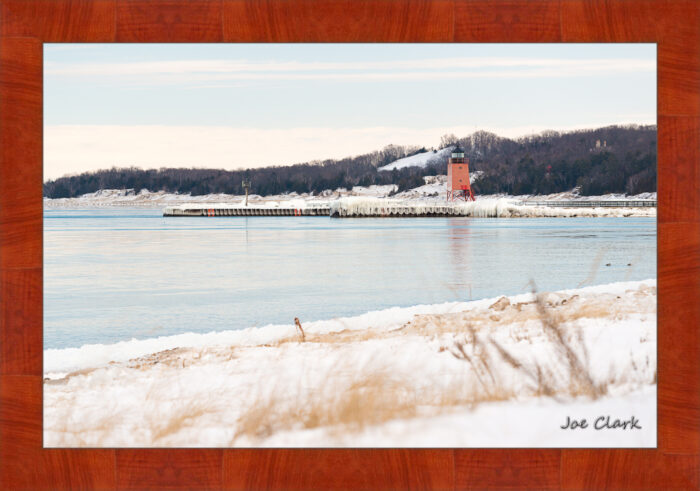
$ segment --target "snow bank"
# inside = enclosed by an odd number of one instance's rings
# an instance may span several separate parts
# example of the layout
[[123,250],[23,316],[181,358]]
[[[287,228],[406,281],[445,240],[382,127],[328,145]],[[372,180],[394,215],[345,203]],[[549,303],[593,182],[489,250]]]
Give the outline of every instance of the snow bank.
[[584,201],[629,201],[652,200],[657,200],[657,192],[648,192],[635,195],[628,195],[620,193],[611,193],[603,195],[591,196],[583,196],[579,194],[577,190],[569,191],[544,195],[527,195],[513,196],[512,198],[522,201]]
[[[112,344],[89,344],[76,348],[50,349],[44,350],[44,376],[51,379],[60,378],[71,372],[105,366],[112,362],[124,362],[134,358],[179,347],[203,348],[232,345],[243,346],[254,346],[272,343],[294,335],[296,331],[295,324],[279,325],[272,324],[261,327],[204,333],[188,333],[144,339],[133,339]],[[494,299],[488,299],[472,302],[450,302],[441,304],[421,305],[404,308],[396,307],[379,311],[372,311],[356,317],[347,317],[304,323],[305,331],[312,334],[320,334],[338,332],[345,330],[362,330],[374,326],[381,326],[388,328],[399,326],[419,314],[437,314],[454,312],[485,305]]]
[[[295,334],[296,328],[293,323],[282,325],[270,324],[266,326],[235,330],[214,331],[207,333],[191,333],[143,339],[133,339],[112,344],[89,344],[74,348],[52,349],[44,350],[44,376],[48,378],[59,378],[70,372],[105,366],[112,362],[123,362],[133,358],[179,347],[203,348],[232,345],[245,346],[253,346],[272,343]],[[354,317],[343,317],[327,320],[304,323],[305,331],[312,334],[323,334],[351,330],[364,330],[374,326],[390,329],[400,326],[417,315],[432,314],[444,314],[479,309],[492,304],[497,298],[488,298],[480,300],[465,302],[449,302],[400,308],[395,307],[378,311],[373,311]],[[647,280],[639,282],[621,282],[560,291],[561,294],[612,294],[619,295],[632,288],[649,287],[655,286],[656,280]],[[529,293],[509,297],[512,303],[531,301],[533,296]]]
[[[44,199],[44,208],[49,209],[72,209],[111,207],[151,208],[167,206],[185,205],[242,206],[245,201],[245,195],[212,194],[196,196],[167,193],[163,191],[153,192],[142,190],[137,194],[132,190],[118,190],[110,189],[86,194],[76,198]],[[368,187],[356,186],[349,190],[344,189],[326,190],[315,196],[293,193],[262,197],[254,194],[249,196],[250,206],[272,207],[291,202],[297,203],[302,202],[307,206],[317,206],[339,198],[350,197],[385,198],[397,187],[393,185],[373,186]],[[600,196],[579,196],[574,190],[550,195],[523,195],[519,196],[501,195],[485,195],[477,196],[478,201],[505,199],[515,202],[546,201],[590,201],[613,200],[618,201],[656,199],[656,193],[645,193],[634,196],[611,194]],[[446,176],[427,176],[425,185],[395,194],[394,199],[426,202],[445,203],[445,189]],[[478,171],[470,174],[471,183],[476,181],[482,173]]]
[[[121,207],[140,208],[150,208],[166,206],[190,206],[195,205],[200,207],[205,205],[209,208],[222,207],[242,207],[245,203],[245,196],[220,193],[197,196],[186,194],[167,193],[163,191],[153,192],[146,190],[136,193],[132,190],[101,190],[94,193],[89,193],[76,198],[44,199],[44,207],[48,209],[79,208]],[[279,207],[293,207],[300,208],[328,201],[323,197],[313,197],[307,194],[290,193],[286,194],[263,197],[253,194],[248,197],[249,205],[268,208]]]
[[[655,446],[656,429],[655,406],[656,362],[656,281],[648,280],[568,290],[535,296],[528,294],[469,302],[389,309],[350,318],[304,323],[305,343],[292,325],[205,334],[190,334],[68,350],[48,350],[45,354],[45,371],[54,373],[44,383],[44,446],[607,446]],[[562,431],[566,416],[594,419],[600,415],[641,420],[642,431]],[[583,371],[602,392],[596,399],[574,374],[550,336],[541,315],[550,316],[584,364]],[[498,354],[497,346],[522,365],[520,369]],[[544,376],[544,385],[529,375],[536,370]],[[545,306],[547,314],[539,314],[539,306]]]
[[[394,197],[400,199],[421,199],[423,200],[432,198],[436,201],[440,201],[444,202],[446,198],[446,191],[447,175],[438,175],[436,176],[424,176],[425,184],[421,186],[400,192],[395,194]],[[474,183],[483,175],[483,171],[470,172],[470,183]]]

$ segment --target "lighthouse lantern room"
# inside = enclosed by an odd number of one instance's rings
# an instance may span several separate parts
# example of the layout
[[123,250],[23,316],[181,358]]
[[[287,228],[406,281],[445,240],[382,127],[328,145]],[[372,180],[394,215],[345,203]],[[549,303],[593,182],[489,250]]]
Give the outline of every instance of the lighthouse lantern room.
[[469,168],[469,163],[468,159],[464,157],[464,152],[461,148],[457,147],[452,150],[451,156],[448,162],[447,191],[447,200],[450,201],[461,199],[474,201],[475,199],[470,183]]

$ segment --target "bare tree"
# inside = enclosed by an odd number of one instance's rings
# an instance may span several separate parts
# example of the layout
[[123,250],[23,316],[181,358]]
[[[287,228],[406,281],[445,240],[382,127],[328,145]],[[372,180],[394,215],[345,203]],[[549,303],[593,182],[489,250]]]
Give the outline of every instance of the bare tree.
[[454,134],[446,134],[441,137],[440,146],[442,148],[449,147],[457,144],[459,140]]

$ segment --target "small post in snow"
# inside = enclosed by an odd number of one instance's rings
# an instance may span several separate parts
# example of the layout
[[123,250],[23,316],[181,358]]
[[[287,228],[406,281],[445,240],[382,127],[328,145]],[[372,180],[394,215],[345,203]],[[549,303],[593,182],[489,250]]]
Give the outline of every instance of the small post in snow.
[[297,318],[299,317],[295,317],[294,320],[295,323],[297,328],[298,328],[301,333],[302,341],[303,343],[305,340],[305,334],[302,327],[299,319]]

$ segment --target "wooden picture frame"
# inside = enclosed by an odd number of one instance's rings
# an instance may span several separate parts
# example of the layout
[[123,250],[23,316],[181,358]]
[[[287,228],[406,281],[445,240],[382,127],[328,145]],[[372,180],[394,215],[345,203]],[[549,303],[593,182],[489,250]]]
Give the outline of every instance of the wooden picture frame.
[[[700,480],[700,3],[694,0],[191,0],[0,0],[0,489],[112,489],[527,489],[699,489]],[[42,46],[46,42],[657,42],[658,64],[658,449],[313,449],[232,450],[228,449],[42,449]]]

